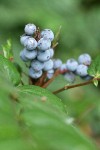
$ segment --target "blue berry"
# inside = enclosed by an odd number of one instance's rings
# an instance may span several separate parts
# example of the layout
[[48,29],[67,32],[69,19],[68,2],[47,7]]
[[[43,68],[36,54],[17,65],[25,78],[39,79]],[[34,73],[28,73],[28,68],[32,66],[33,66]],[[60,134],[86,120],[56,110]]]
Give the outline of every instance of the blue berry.
[[38,42],[37,48],[39,49],[37,50],[42,50],[43,51],[49,49],[51,45],[51,41],[49,39],[45,38],[41,38]]
[[54,37],[54,33],[49,29],[44,29],[41,33],[41,37],[45,37],[49,39],[51,40],[49,41],[53,41]]
[[62,66],[62,61],[59,59],[54,59],[53,62],[53,68],[56,69],[60,68],[61,64]]
[[62,64],[59,69],[62,74],[64,71],[68,71],[67,70],[66,64]]
[[89,74],[87,73],[88,67],[86,65],[80,64],[79,66],[78,64],[76,71],[77,75],[81,76],[82,77],[87,76]]
[[75,80],[75,74],[72,72],[66,72],[68,73],[64,74],[64,77],[68,82],[73,83]]
[[35,57],[36,59],[37,54],[37,50],[34,50],[30,51],[26,49],[24,49],[23,52],[26,58],[30,60],[34,59]]
[[79,64],[90,65],[91,63],[91,56],[89,54],[85,53],[86,54],[83,54],[78,57],[78,60]]
[[50,54],[49,50],[45,50],[47,51],[38,51],[37,58],[39,61],[44,62],[50,59]]
[[24,30],[27,35],[31,35],[35,33],[36,31],[36,26],[33,24],[29,24],[25,25],[25,26]]
[[24,51],[21,51],[20,53],[20,57],[22,60],[22,61],[26,62],[30,60],[26,58],[24,54]]
[[48,73],[53,74],[54,73],[54,69],[50,69],[52,70],[48,70]]
[[50,52],[50,57],[51,59],[54,55],[54,49],[51,48],[47,50],[51,51]]
[[25,49],[31,50],[35,49],[37,46],[37,41],[32,37],[27,38],[24,42],[24,46],[27,48]]
[[29,38],[31,36],[28,36],[24,34],[25,35],[20,36],[20,42],[23,46],[25,44],[25,40]]
[[69,71],[75,71],[77,69],[78,63],[75,59],[71,58],[72,59],[68,59],[66,63],[66,66]]
[[35,61],[34,59],[31,63],[31,67],[36,71],[39,71],[43,69],[44,67],[44,63],[39,61],[35,59]]
[[47,73],[47,78],[50,79],[52,78],[54,74],[52,73]]
[[54,74],[54,70],[52,69],[50,70],[48,70],[47,73],[47,78],[50,79],[52,78]]
[[29,76],[34,79],[37,79],[41,77],[42,75],[42,70],[41,70],[37,72],[32,68],[30,68],[29,71]]
[[51,60],[49,60],[45,62],[44,63],[44,69],[43,67],[44,71],[47,71],[53,69],[53,60],[49,59]]

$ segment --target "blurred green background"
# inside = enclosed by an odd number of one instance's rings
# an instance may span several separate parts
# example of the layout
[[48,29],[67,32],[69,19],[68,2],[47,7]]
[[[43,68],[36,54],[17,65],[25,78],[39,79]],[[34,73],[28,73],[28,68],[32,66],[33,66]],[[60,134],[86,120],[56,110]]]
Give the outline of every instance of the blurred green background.
[[[20,60],[19,56],[19,52],[23,49],[19,41],[20,37],[24,32],[24,28],[25,24],[29,23],[33,23],[41,29],[50,28],[56,33],[61,25],[62,26],[60,35],[59,44],[57,48],[56,47],[55,58],[59,57],[64,62],[71,57],[77,58],[80,54],[86,52],[90,54],[93,58],[100,53],[100,0],[48,0],[50,1],[44,0],[22,0],[24,1],[18,0],[0,0],[0,45],[4,44],[8,38],[11,38],[13,43],[13,50],[16,62],[26,70],[24,63]],[[90,85],[90,86],[73,89],[68,91],[64,91],[64,92],[57,95],[62,98],[65,104],[67,104],[68,115],[70,115],[84,132],[89,135],[93,137],[99,144],[100,138],[100,95],[99,88],[95,88],[94,86]],[[49,90],[55,90],[67,84],[65,80],[60,76],[49,86]],[[78,78],[76,82],[82,82]],[[1,49],[2,51],[2,46]]]

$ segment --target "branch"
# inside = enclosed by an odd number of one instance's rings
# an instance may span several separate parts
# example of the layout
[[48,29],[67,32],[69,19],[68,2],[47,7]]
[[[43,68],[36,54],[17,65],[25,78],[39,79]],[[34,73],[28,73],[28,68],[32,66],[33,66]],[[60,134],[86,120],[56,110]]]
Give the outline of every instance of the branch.
[[93,83],[95,79],[96,80],[100,81],[100,78],[95,78],[91,80],[89,80],[89,81],[77,84],[66,86],[64,86],[64,87],[53,92],[53,94],[56,94],[61,92],[65,90],[68,90],[69,89],[78,87],[88,85]]

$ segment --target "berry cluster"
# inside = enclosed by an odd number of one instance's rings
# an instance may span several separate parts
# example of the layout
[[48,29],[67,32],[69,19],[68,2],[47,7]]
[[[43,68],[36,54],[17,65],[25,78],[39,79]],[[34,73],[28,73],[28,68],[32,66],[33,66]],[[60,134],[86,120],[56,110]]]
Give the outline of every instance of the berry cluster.
[[89,54],[85,53],[86,54],[81,54],[78,58],[77,62],[74,58],[68,59],[66,63],[61,65],[60,70],[60,71],[64,76],[65,79],[70,82],[74,82],[75,80],[75,75],[77,75],[81,77],[82,79],[86,80],[90,80],[92,77],[88,75],[88,71],[87,73],[88,67],[91,63],[91,56]]
[[52,47],[51,47],[53,39],[54,39],[54,34],[50,29],[46,29],[40,32],[38,30],[34,24],[27,24],[24,29],[25,33],[25,34],[20,37],[20,41],[24,48],[20,53],[20,55],[21,59],[25,62],[30,61],[29,76],[34,79],[37,79],[41,77],[44,71],[48,72],[47,73],[48,78],[50,76],[48,75],[53,73],[53,62],[52,58],[54,54],[54,51]]
[[72,58],[67,60],[67,61],[64,65],[60,59],[53,59],[54,54],[54,50],[52,47],[52,43],[54,39],[54,33],[49,29],[44,29],[44,30],[40,32],[40,30],[36,28],[37,27],[33,24],[27,24],[24,29],[25,33],[25,34],[20,37],[20,41],[24,48],[20,53],[20,55],[21,59],[25,62],[30,61],[29,74],[29,75],[32,79],[36,79],[40,78],[46,71],[46,76],[47,80],[51,79],[54,75],[57,69],[58,70],[60,75],[61,73],[67,81],[70,82],[74,82],[75,78],[75,75],[77,75],[81,77],[83,79],[88,80],[92,78],[88,75],[87,69],[88,71],[88,67],[91,63],[91,58],[89,54],[83,54],[78,57],[78,61]]

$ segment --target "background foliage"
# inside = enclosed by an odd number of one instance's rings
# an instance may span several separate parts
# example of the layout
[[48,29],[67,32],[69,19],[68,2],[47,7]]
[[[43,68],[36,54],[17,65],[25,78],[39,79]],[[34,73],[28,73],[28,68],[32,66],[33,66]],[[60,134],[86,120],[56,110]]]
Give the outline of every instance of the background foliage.
[[[0,3],[0,45],[4,44],[8,38],[11,38],[13,45],[14,59],[23,69],[27,73],[24,63],[19,59],[19,53],[22,48],[19,41],[20,35],[22,35],[25,24],[30,23],[34,23],[42,29],[47,28],[52,29],[56,33],[61,25],[62,26],[60,35],[59,44],[56,49],[56,53],[55,57],[59,57],[65,62],[68,58],[72,57],[77,58],[81,53],[86,52],[90,54],[93,58],[97,55],[99,55],[100,47],[100,1],[98,0],[49,0],[51,1],[43,0],[23,0],[25,1],[16,0],[10,1],[12,0],[1,0]],[[100,95],[99,88],[95,88],[95,87],[90,85],[90,86],[73,89],[69,90],[57,95],[63,102],[67,106],[66,110],[69,117],[74,120],[75,125],[83,132],[92,138],[95,142],[99,144],[100,138],[100,101],[99,99]],[[5,137],[5,135],[8,131],[8,139],[10,139],[9,135],[13,137],[16,136],[15,139],[14,141],[16,145],[16,137],[20,146],[21,144],[22,146],[21,150],[25,148],[28,149],[21,143],[25,142],[19,140],[27,131],[27,126],[25,128],[25,133],[20,133],[20,129],[17,125],[15,126],[16,130],[12,131],[13,129],[10,124],[16,123],[14,119],[14,113],[8,111],[11,109],[12,103],[6,104],[9,98],[9,94],[8,81],[5,83],[6,73],[4,77],[0,76],[0,89],[2,89],[0,93],[1,102],[0,107],[3,108],[3,104],[5,109],[1,113],[0,119],[3,118],[2,123],[2,130],[0,130],[1,139]],[[35,112],[38,119],[35,121],[42,124],[39,115],[43,111],[39,108],[43,107],[44,111],[41,117],[46,118],[49,116],[54,123],[55,118],[53,118],[54,109],[47,111],[48,106],[44,106],[43,104],[34,104],[34,111],[32,112],[28,112],[27,99],[23,94],[23,96],[25,99],[25,103],[23,102],[23,98],[20,98],[21,102],[24,106],[26,110],[22,117],[27,124],[27,112],[30,115],[29,122],[32,120],[32,116]],[[34,128],[31,127],[29,132],[36,130],[35,136],[29,142],[34,139],[41,145],[43,146],[41,142],[42,138],[39,139],[38,137],[44,136],[43,143],[45,140],[46,132],[48,132],[51,125],[44,127],[46,131],[41,133],[39,124],[38,125],[33,123],[34,124]],[[65,80],[60,76],[47,88],[51,91],[55,90],[67,84]],[[84,140],[80,141],[80,135],[78,135],[76,143],[72,143],[72,147],[67,148],[73,150],[73,145],[81,143],[85,143],[86,147],[82,150],[89,149],[93,149],[90,143],[88,147],[88,142]],[[63,122],[59,122],[61,118],[57,115],[55,126],[58,123],[61,128],[61,132],[65,132],[65,125]],[[8,116],[9,119],[9,115],[12,116],[12,120],[8,121],[9,122],[9,130],[4,127],[5,121]],[[62,142],[60,146],[64,145],[63,140],[69,140],[70,147],[72,139],[65,139],[68,137],[64,136],[63,138],[59,139]],[[0,140],[0,145],[2,150],[7,149],[3,145],[4,141]],[[11,145],[13,150],[14,149],[11,144],[11,140],[8,140],[6,145]],[[23,77],[23,83],[27,84],[26,76]],[[73,137],[75,140],[74,134],[69,132],[69,137]],[[58,145],[56,140],[55,143],[51,143],[51,145]],[[78,78],[77,78],[76,82],[82,81]],[[54,132],[56,127],[52,126]],[[38,107],[39,112],[35,111]],[[55,149],[59,149],[59,146],[55,148]],[[76,134],[77,131],[72,131]],[[19,133],[22,135],[19,137]],[[2,132],[1,132],[5,130],[5,133]],[[11,89],[13,88],[11,84]],[[61,117],[64,115],[62,113]],[[18,107],[18,109],[22,106]],[[38,130],[36,129],[36,125]],[[47,145],[49,144],[47,141]],[[28,147],[29,149],[29,143]],[[15,148],[18,149],[18,147]],[[65,147],[62,148],[65,149]]]

